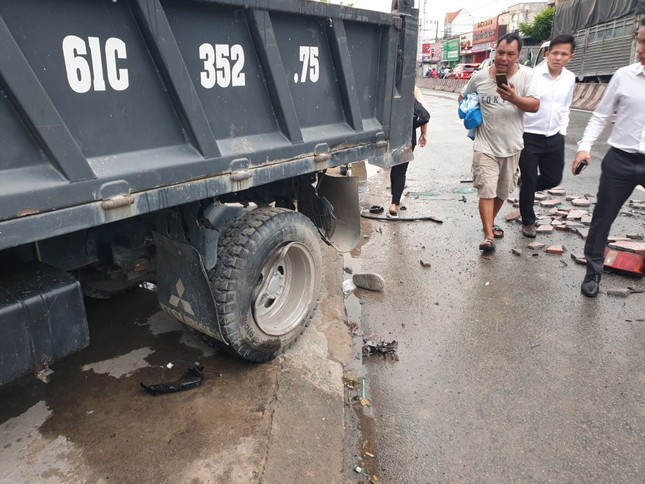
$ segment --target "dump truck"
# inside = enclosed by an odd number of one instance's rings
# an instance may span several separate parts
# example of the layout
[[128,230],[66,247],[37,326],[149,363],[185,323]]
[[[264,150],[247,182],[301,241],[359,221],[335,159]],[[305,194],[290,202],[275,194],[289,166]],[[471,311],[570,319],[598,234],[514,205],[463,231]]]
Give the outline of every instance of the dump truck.
[[[575,74],[578,82],[608,82],[617,70],[636,61],[636,34],[641,16],[645,14],[645,0],[612,0],[611,2],[594,0],[577,0],[557,5],[552,28],[552,37],[561,34],[570,34],[575,37],[576,45],[575,55],[567,67]],[[544,45],[536,60],[536,64],[542,61],[545,49]]]
[[5,0],[0,3],[0,345],[0,385],[33,371],[44,376],[53,362],[90,344],[84,297],[109,298],[142,284],[155,288],[161,309],[225,350],[253,362],[269,361],[289,347],[305,328],[316,307],[321,287],[321,240],[344,252],[358,243],[360,228],[357,181],[346,167],[364,159],[383,168],[412,159],[410,148],[418,16],[412,0],[394,2],[391,14],[300,0]]

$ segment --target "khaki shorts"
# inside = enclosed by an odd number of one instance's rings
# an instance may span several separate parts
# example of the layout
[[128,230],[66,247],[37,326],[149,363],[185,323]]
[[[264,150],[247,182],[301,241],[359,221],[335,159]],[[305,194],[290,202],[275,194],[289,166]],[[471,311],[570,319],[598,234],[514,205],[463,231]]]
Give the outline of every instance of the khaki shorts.
[[519,163],[520,153],[507,157],[497,157],[481,152],[474,151],[472,168],[473,176],[473,185],[478,191],[479,198],[491,199],[496,197],[501,199],[506,200],[512,191],[516,188],[519,177]]

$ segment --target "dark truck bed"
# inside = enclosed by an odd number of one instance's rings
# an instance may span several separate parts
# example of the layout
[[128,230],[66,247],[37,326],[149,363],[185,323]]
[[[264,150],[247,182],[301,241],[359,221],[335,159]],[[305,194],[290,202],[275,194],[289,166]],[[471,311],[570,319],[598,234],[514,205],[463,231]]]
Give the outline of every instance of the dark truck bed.
[[303,331],[317,305],[321,281],[320,238],[346,250],[360,238],[356,179],[327,170],[366,158],[382,167],[409,160],[417,26],[412,0],[399,0],[396,13],[385,14],[301,0],[3,0],[0,4],[0,350],[0,385],[34,369],[46,377],[50,363],[90,343],[83,296],[108,299],[145,281],[153,284],[162,309],[232,353],[255,362],[268,361],[289,347]]
[[[415,65],[402,57],[413,56],[416,18],[404,24],[401,16],[305,1],[247,0],[202,1],[104,0],[4,0],[0,6],[0,249],[30,242],[202,198],[235,191],[368,157],[387,165],[409,141],[409,119]],[[130,208],[111,212],[109,208],[125,204]]]

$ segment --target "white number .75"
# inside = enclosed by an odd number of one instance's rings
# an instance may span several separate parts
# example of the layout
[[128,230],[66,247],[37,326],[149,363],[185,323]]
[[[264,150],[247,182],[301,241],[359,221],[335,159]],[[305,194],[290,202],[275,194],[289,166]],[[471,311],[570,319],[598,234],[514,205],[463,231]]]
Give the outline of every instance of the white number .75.
[[309,79],[314,83],[318,81],[320,72],[318,59],[319,49],[317,46],[299,46],[299,59],[302,63],[302,70],[299,82],[303,83],[307,81],[307,73],[309,73]]

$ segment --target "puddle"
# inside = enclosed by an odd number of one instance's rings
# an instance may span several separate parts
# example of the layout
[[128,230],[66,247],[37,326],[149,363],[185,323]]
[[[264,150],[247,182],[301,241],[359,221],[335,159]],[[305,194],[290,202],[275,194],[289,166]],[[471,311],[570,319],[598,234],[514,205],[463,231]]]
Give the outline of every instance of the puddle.
[[461,194],[469,194],[476,193],[476,189],[472,187],[461,187],[457,188],[453,188],[452,193]]
[[[362,306],[360,300],[353,292],[344,298],[345,313],[348,327],[357,329],[353,333],[354,358],[343,370],[345,378],[349,378],[361,382],[367,399],[370,399],[369,382],[367,378],[366,369],[363,364],[362,355],[363,337]],[[357,403],[350,404],[357,418],[360,434],[359,450],[362,460],[355,463],[371,476],[380,474],[380,466],[377,455],[376,447],[376,425],[371,405],[362,406]],[[349,254],[343,254],[344,267],[351,269],[352,273],[362,272],[361,264]],[[351,278],[351,274],[345,273],[345,279]]]
[[409,192],[407,196],[412,197],[424,198],[425,197],[435,197],[441,194],[438,194],[440,193],[430,190],[429,191],[413,192]]

